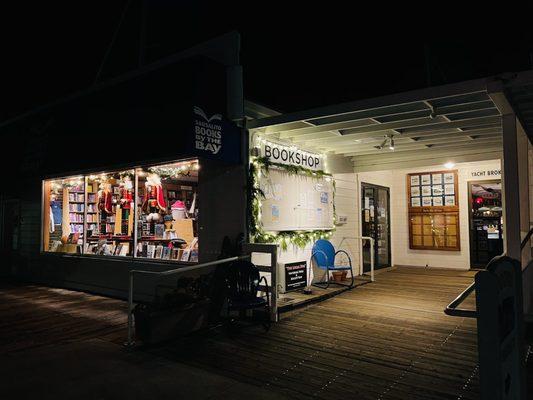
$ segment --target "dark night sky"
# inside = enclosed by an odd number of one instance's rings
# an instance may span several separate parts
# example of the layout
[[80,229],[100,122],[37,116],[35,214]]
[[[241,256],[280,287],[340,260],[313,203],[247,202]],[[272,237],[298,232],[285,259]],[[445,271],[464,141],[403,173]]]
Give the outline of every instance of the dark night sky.
[[[530,10],[510,9],[489,9],[489,3],[484,4],[485,13],[478,9],[471,10],[448,3],[430,3],[409,9],[392,8],[384,2],[364,8],[356,3],[350,8],[343,3],[323,2],[319,5],[288,9],[285,3],[263,2],[248,2],[246,7],[220,2],[154,0],[148,3],[146,15],[147,59],[153,60],[230,30],[238,30],[242,37],[242,62],[245,73],[245,97],[283,111],[291,111],[413,89],[427,86],[426,59],[429,63],[430,84],[438,85],[505,72],[531,69],[530,55],[533,51],[533,36],[527,19],[531,14]],[[94,79],[125,5],[130,3],[114,46],[101,75],[102,80],[135,68],[138,58],[141,0],[118,1],[71,2],[51,5],[52,2],[18,2],[14,8],[0,10],[1,58],[2,63],[0,120],[8,118],[36,106],[90,86]]]

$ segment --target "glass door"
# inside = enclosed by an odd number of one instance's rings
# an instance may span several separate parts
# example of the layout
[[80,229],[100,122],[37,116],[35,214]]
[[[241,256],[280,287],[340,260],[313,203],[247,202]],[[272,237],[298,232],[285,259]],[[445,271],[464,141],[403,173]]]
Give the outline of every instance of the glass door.
[[488,262],[494,257],[503,254],[503,237],[501,180],[496,180],[492,181],[469,182],[470,214],[470,253],[471,267],[480,268],[485,268]]
[[[365,183],[362,183],[362,198],[361,205],[362,235],[374,238],[374,262],[375,269],[389,267],[391,263],[390,248],[390,195],[389,188]],[[365,272],[370,271],[370,264],[371,260],[370,253],[370,241],[365,241],[363,247],[363,264]]]

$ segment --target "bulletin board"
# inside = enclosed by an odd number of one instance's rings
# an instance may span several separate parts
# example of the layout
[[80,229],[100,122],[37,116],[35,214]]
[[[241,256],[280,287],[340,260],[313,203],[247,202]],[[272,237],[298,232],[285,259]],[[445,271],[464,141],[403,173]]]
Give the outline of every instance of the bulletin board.
[[457,170],[445,170],[407,174],[407,195],[409,219],[409,241],[411,249],[460,251],[458,178]]
[[261,201],[261,219],[264,231],[324,230],[334,229],[334,221],[333,198],[334,186],[331,178],[310,176],[303,174],[292,174],[280,169],[270,168],[268,172],[262,174],[259,181],[264,197]]

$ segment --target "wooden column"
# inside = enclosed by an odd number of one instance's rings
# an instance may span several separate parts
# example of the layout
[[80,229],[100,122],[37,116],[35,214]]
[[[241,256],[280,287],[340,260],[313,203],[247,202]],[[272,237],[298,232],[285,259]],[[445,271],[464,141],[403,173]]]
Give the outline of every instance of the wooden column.
[[504,226],[505,238],[504,245],[508,256],[521,261],[520,242],[520,200],[518,146],[516,124],[516,118],[514,114],[504,114],[502,118],[503,144],[502,177],[503,184],[504,220]]
[[49,251],[50,233],[50,195],[51,181],[44,181],[43,188],[43,196],[42,219],[42,227],[41,225],[42,233],[42,251]]

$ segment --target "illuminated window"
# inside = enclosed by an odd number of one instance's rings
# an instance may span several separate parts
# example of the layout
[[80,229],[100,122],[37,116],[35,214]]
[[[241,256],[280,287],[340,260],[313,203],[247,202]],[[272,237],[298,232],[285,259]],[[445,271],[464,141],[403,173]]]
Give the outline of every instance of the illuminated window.
[[123,257],[131,257],[188,262],[198,262],[198,241],[197,226],[198,206],[197,189],[199,164],[197,159],[109,172],[100,172],[87,175],[45,180],[43,184],[43,251],[48,252]]

